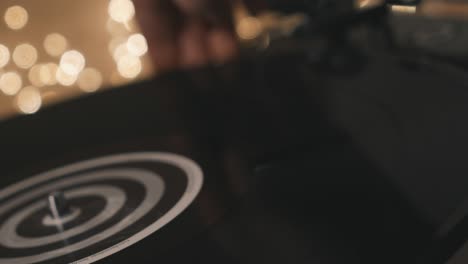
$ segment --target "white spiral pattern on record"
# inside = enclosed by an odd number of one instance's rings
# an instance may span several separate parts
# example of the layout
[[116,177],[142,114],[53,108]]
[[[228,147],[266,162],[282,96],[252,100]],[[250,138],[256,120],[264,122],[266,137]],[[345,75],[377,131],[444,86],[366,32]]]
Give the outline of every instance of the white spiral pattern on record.
[[[168,164],[182,170],[187,178],[187,185],[184,193],[174,206],[162,216],[146,227],[127,239],[123,245],[115,245],[107,249],[77,261],[77,263],[90,263],[115,253],[137,242],[153,233],[168,223],[183,211],[194,200],[201,188],[203,181],[202,171],[196,163],[184,157],[174,154],[154,153],[135,153],[112,156],[79,163],[61,168],[33,177],[0,191],[0,216],[20,207],[3,222],[0,227],[0,245],[7,248],[16,249],[40,247],[72,238],[93,230],[115,216],[124,206],[128,199],[124,191],[115,186],[103,184],[106,180],[111,181],[122,180],[136,182],[146,190],[141,202],[132,212],[110,226],[99,232],[74,243],[32,255],[17,257],[0,257],[0,263],[25,264],[51,260],[89,247],[114,236],[137,222],[155,208],[163,196],[166,190],[165,182],[161,176],[150,170],[132,167],[130,163],[149,162]],[[57,190],[64,190],[64,194],[67,199],[71,199],[87,197],[101,197],[105,202],[104,209],[98,214],[86,221],[63,231],[38,237],[24,237],[18,233],[18,228],[23,221],[47,206],[46,200],[35,200]],[[109,165],[126,166],[117,168],[108,168]],[[40,186],[27,191],[21,191],[35,186]]]

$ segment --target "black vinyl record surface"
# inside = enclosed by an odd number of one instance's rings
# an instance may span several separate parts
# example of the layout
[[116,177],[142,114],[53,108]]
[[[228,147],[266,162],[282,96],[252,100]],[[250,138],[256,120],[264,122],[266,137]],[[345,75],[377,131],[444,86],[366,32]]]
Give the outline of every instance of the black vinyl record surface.
[[[115,253],[149,236],[175,218],[190,205],[198,194],[203,183],[203,173],[196,163],[182,156],[166,153],[147,152],[121,154],[82,162],[60,168],[35,176],[3,190],[1,195],[4,205],[0,210],[2,214],[1,243],[2,263],[66,262],[90,263]],[[47,195],[59,189],[68,201],[71,211],[62,217],[55,218],[47,211]]]
[[[442,181],[438,171],[454,165],[466,172],[466,163],[444,159],[446,149],[459,150],[467,144],[468,125],[458,125],[455,115],[462,116],[468,112],[468,105],[454,104],[468,97],[463,78],[458,73],[417,64],[416,68],[399,58],[384,54],[368,59],[367,66],[361,72],[348,75],[327,70],[316,76],[309,75],[302,55],[291,54],[243,61],[220,68],[170,74],[157,79],[50,107],[35,115],[19,117],[0,124],[0,152],[2,172],[0,199],[0,263],[130,263],[323,263],[327,264],[406,263],[415,260],[429,245],[432,234],[468,193],[455,187],[466,182],[458,177]],[[47,210],[47,197],[53,191],[62,191],[69,203],[71,212],[58,226]],[[433,187],[437,179],[440,185],[428,196],[428,183]],[[447,128],[455,124],[457,131],[439,131],[440,126]],[[448,79],[454,82],[445,87]]]

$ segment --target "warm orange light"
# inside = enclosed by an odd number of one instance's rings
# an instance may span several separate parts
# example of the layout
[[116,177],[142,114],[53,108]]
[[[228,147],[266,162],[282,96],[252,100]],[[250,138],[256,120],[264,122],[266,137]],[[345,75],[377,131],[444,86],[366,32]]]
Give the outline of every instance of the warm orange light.
[[126,46],[129,53],[135,56],[140,57],[146,54],[148,50],[148,47],[146,38],[141,34],[133,34],[133,35],[129,37]]
[[28,74],[28,78],[31,84],[37,87],[41,87],[45,85],[45,82],[42,81],[41,76],[41,70],[44,66],[40,64],[36,64],[30,69]]
[[261,33],[263,29],[261,22],[257,18],[253,17],[245,17],[240,20],[237,25],[236,30],[239,37],[240,38],[244,40],[251,40],[257,38]]
[[8,8],[6,12],[5,11],[4,19],[7,25],[10,29],[17,30],[21,29],[27,24],[29,17],[28,12],[23,7],[19,6],[13,6],[9,8]]
[[37,112],[40,108],[42,104],[42,98],[40,93],[38,89],[32,86],[29,86],[20,91],[17,96],[17,105],[20,111],[25,114],[32,114]]
[[417,8],[416,6],[412,6],[396,5],[391,5],[391,8],[392,12],[400,13],[404,13],[411,14],[416,13]]
[[136,77],[141,73],[142,69],[142,65],[141,61],[138,57],[128,54],[129,55],[122,56],[118,61],[118,70],[121,76],[122,76],[128,79],[131,79]]
[[121,43],[123,44],[118,45],[115,49],[113,53],[113,57],[116,62],[117,62],[124,56],[129,55],[129,51],[128,51],[126,43]]
[[0,45],[0,68],[4,67],[5,66],[9,63],[10,59],[10,53],[9,49],[5,46],[1,44]]
[[60,66],[57,70],[56,75],[56,79],[58,83],[64,86],[72,86],[77,81],[78,75],[72,75],[68,74],[65,72],[63,70]]
[[33,66],[36,62],[38,58],[38,54],[36,48],[30,44],[26,43],[24,44],[18,45],[13,52],[13,60],[18,67],[23,69],[27,69]]
[[17,94],[18,92],[22,87],[22,83],[23,83],[20,75],[16,72],[8,72],[1,75],[0,80],[0,90],[5,94],[11,96]]
[[42,82],[46,85],[55,85],[57,82],[56,76],[58,69],[58,65],[54,63],[49,63],[44,65],[43,65],[40,70],[40,76],[41,82]]
[[87,92],[94,92],[98,90],[101,87],[103,80],[101,73],[97,70],[93,68],[85,68],[80,74],[78,80],[78,86],[82,91]]
[[131,0],[111,0],[109,4],[108,11],[109,14],[112,19],[117,22],[121,23],[125,23],[129,21],[134,17],[135,13],[135,8]]
[[66,38],[62,35],[58,33],[52,33],[48,35],[47,35],[44,41],[44,47],[47,53],[53,57],[57,57],[61,55],[66,51],[68,44]]
[[71,50],[64,53],[61,58],[60,63],[60,67],[62,71],[68,75],[77,75],[84,69],[86,61],[85,60],[84,56],[79,52],[75,50]]

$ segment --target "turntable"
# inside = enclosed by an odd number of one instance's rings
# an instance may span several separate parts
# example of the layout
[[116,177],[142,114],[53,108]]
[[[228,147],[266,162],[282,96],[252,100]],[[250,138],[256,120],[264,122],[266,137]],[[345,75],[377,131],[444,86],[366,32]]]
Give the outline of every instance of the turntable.
[[[0,263],[256,263],[284,263],[367,264],[422,263],[459,264],[463,253],[453,257],[466,240],[465,206],[468,165],[465,160],[468,143],[466,70],[432,46],[420,53],[410,53],[419,43],[408,42],[408,28],[397,27],[400,20],[391,20],[384,9],[376,8],[332,22],[327,21],[299,28],[294,38],[277,38],[266,50],[253,54],[247,53],[231,64],[194,70],[169,73],[156,78],[48,107],[34,115],[16,117],[0,123],[1,188],[0,193]],[[403,17],[407,24],[419,27],[418,18]]]

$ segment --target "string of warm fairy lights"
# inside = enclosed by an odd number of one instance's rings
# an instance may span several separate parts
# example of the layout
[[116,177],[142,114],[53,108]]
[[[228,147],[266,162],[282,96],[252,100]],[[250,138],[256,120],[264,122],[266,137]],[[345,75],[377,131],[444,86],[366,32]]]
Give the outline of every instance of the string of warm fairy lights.
[[143,65],[141,59],[148,51],[147,41],[143,35],[138,33],[134,33],[135,24],[133,19],[135,15],[135,8],[131,0],[111,0],[108,7],[109,19],[107,23],[107,31],[111,34],[112,38],[109,44],[109,50],[116,63],[119,74],[123,77],[129,79],[135,78],[141,73]]
[[[60,32],[64,28],[52,30],[57,32],[46,32],[39,43],[32,41],[28,43],[29,36],[20,34],[22,30],[35,26],[42,23],[34,19],[36,9],[27,10],[27,7],[17,6],[5,7],[3,22],[8,28],[8,34],[16,34],[18,41],[13,45],[0,41],[0,103],[5,98],[14,103],[15,107],[20,113],[29,114],[35,113],[45,104],[62,100],[71,96],[67,87],[76,87],[82,92],[89,93],[94,92],[105,86],[120,85],[151,72],[151,65],[145,56],[149,50],[145,37],[141,34],[135,21],[135,8],[131,0],[101,0],[97,5],[107,20],[102,26],[109,34],[103,38],[108,41],[109,61],[94,67],[90,63],[95,57],[87,59],[88,50],[81,50],[76,38],[69,34],[74,31]],[[258,42],[259,46],[266,47],[269,42],[269,35],[264,33],[270,27],[276,28],[278,19],[274,16],[253,17],[244,8],[236,8],[237,32],[240,40]],[[105,47],[96,47],[96,51],[106,49]],[[65,19],[63,15],[53,19]],[[57,98],[52,101],[47,98]],[[104,56],[99,53],[98,57]],[[22,37],[26,38],[23,42]]]
[[[0,79],[0,89],[5,95],[12,96],[16,96],[17,105],[20,111],[29,114],[38,111],[42,104],[42,98],[39,90],[33,86],[28,86],[22,87],[25,83],[18,71],[9,71],[1,74]],[[19,70],[27,70],[33,66],[37,62],[38,54],[35,47],[28,43],[22,43],[14,48],[11,54],[8,47],[2,44],[0,51],[0,59],[2,67],[7,65],[12,60]],[[9,28],[16,31],[20,30],[26,26],[28,22],[28,12],[22,6],[12,6],[7,9],[4,16],[5,22]]]
[[[5,43],[0,43],[0,96],[12,97],[18,111],[25,114],[32,114],[37,112],[43,104],[43,98],[48,95],[44,88],[59,86],[65,87],[76,86],[83,92],[94,92],[101,88],[105,82],[104,77],[100,70],[88,65],[84,54],[73,46],[66,37],[59,32],[55,32],[45,35],[42,48],[36,47],[26,41],[13,47],[9,46]],[[136,78],[142,73],[143,67],[142,57],[147,53],[148,49],[145,37],[138,33],[134,20],[135,10],[132,0],[110,0],[108,4],[108,12],[109,18],[106,27],[110,35],[109,48],[110,56],[114,59],[117,76],[111,76],[109,82],[113,84],[122,83],[122,78],[129,80]],[[26,28],[31,22],[28,10],[22,6],[16,5],[6,8],[3,18],[5,25],[14,33]],[[43,51],[54,60],[40,63],[40,55]]]

